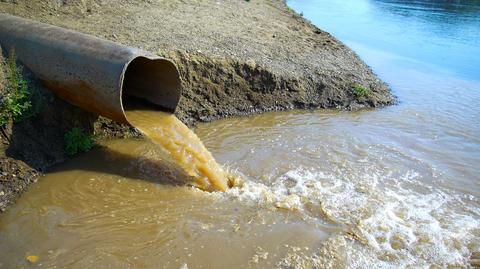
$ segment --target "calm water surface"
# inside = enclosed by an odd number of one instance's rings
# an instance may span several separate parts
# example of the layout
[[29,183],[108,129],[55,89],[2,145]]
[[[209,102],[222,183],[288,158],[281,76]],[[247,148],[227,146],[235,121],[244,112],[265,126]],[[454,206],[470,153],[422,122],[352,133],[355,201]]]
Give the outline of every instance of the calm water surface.
[[0,268],[29,266],[24,256],[39,255],[39,262],[35,266],[66,268],[288,268],[384,268],[446,266],[467,267],[480,259],[480,49],[480,1],[401,1],[333,0],[311,1],[295,0],[287,3],[321,28],[328,31],[354,49],[391,88],[400,103],[389,108],[351,112],[330,110],[271,113],[245,118],[222,120],[198,126],[195,131],[221,164],[245,178],[245,184],[224,193],[207,193],[175,184],[178,173],[169,162],[167,157],[146,141],[125,140],[103,142],[104,146],[58,168],[35,185],[0,220]]

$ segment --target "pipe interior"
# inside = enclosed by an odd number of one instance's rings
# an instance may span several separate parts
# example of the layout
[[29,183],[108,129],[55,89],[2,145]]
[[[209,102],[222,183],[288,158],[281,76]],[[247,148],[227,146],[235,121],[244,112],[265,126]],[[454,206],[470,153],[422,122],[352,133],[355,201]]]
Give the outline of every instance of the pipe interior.
[[173,112],[177,105],[180,98],[180,81],[179,74],[174,64],[168,60],[164,59],[156,59],[152,60],[144,57],[137,57],[129,63],[125,72],[124,77],[122,93],[122,102],[124,110],[138,109],[153,110],[159,110]]

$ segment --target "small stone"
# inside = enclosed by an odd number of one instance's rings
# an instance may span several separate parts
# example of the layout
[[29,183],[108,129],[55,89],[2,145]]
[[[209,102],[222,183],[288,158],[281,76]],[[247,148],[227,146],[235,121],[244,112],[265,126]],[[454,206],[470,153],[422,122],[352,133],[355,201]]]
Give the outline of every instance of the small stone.
[[398,250],[401,249],[405,248],[405,240],[401,235],[397,234],[391,238],[390,246],[391,244],[392,249]]
[[1,196],[5,195],[4,191],[1,191],[0,193],[0,197]]
[[39,258],[38,256],[34,255],[30,255],[26,257],[26,260],[32,264],[34,264],[38,262]]

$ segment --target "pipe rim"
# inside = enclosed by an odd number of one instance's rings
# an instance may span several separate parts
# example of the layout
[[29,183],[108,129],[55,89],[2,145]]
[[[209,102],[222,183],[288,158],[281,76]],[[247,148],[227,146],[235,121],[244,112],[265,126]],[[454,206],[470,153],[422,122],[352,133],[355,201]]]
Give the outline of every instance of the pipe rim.
[[[146,61],[146,63],[159,63],[162,65],[166,65],[170,68],[171,76],[168,77],[172,80],[168,83],[173,84],[167,91],[172,92],[168,95],[172,100],[168,101],[167,107],[151,100],[146,100],[145,101],[147,102],[143,108],[151,110],[166,111],[174,113],[177,107],[181,97],[181,81],[178,69],[174,62],[166,58],[157,56],[141,55],[136,55],[129,60],[124,66],[119,79],[119,102],[123,116],[128,124],[132,125],[127,116],[125,111],[129,111],[128,105],[125,99],[132,96],[125,93],[129,89],[125,89],[126,80],[128,84],[128,79],[127,75],[129,70],[136,61]],[[163,94],[162,91],[164,90],[159,88],[155,90],[154,94],[158,94],[158,98],[153,99],[161,99]],[[163,75],[161,74],[155,74],[153,72],[149,75]],[[152,109],[155,105],[157,109]],[[145,99],[149,96],[144,96]],[[156,78],[160,81],[163,80]]]

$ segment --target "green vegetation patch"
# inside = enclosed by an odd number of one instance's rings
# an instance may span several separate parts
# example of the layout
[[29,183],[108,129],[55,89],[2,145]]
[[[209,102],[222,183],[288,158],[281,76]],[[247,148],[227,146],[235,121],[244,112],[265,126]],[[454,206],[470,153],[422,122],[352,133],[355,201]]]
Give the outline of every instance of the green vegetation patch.
[[69,156],[72,156],[84,152],[88,152],[92,148],[94,144],[94,140],[92,136],[86,133],[80,128],[73,128],[68,132],[66,133],[64,138],[65,142],[65,150]]
[[23,79],[21,68],[17,66],[15,53],[14,49],[11,49],[5,66],[2,60],[1,67],[6,69],[6,77],[4,80],[0,94],[0,127],[5,126],[11,119],[14,122],[19,122],[33,115],[32,111],[31,92],[27,85],[27,81]]
[[356,97],[359,98],[363,97],[367,97],[371,95],[371,90],[366,88],[363,86],[359,84],[354,84],[353,88],[353,92]]

